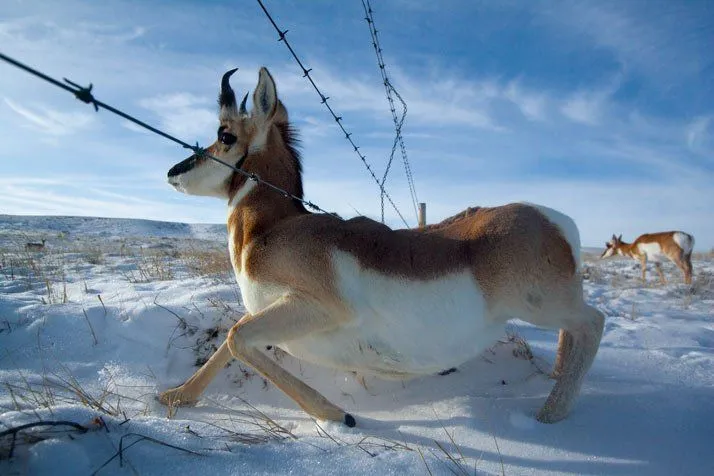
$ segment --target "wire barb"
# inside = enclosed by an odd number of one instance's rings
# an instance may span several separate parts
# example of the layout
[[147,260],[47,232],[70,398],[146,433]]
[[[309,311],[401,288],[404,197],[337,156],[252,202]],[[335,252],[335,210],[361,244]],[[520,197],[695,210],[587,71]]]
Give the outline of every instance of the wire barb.
[[66,78],[63,78],[64,81],[74,87],[77,88],[74,94],[77,99],[85,103],[94,105],[95,112],[98,112],[98,106],[96,103],[96,101],[91,92],[94,84],[90,83],[86,88],[79,85]]
[[202,158],[206,156],[207,154],[206,149],[200,146],[198,142],[196,142],[195,146],[190,147],[190,148],[194,153],[197,157]]

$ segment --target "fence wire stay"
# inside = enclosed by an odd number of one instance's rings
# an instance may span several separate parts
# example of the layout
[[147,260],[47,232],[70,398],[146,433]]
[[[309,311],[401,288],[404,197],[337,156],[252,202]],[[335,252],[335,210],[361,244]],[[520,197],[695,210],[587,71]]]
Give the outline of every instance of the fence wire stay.
[[[324,94],[322,92],[310,74],[312,69],[305,67],[286,37],[288,30],[282,30],[277,24],[265,6],[262,0],[257,0],[257,2],[271,24],[278,34],[278,42],[284,43],[291,55],[302,71],[303,75],[309,82],[320,98],[320,101],[327,109],[344,135],[345,139],[349,142],[354,151],[368,171],[380,190],[380,194],[388,201],[406,227],[410,228],[408,223],[384,187],[383,182],[379,180],[373,169],[359,149],[352,137],[352,133],[349,132],[344,125],[342,116],[338,116],[328,102],[330,98]],[[384,214],[382,211],[382,221],[384,221]]]
[[[407,104],[392,84],[387,73],[386,65],[382,53],[383,51],[379,41],[378,31],[375,24],[370,0],[362,0],[362,4],[365,14],[365,20],[368,25],[373,46],[376,55],[379,68],[393,120],[395,129],[395,137],[389,158],[381,184],[383,190],[395,155],[397,146],[399,146],[403,162],[413,204],[415,214],[418,220],[419,215],[418,208],[418,199],[414,180],[403,139],[402,129],[407,113]],[[398,116],[393,95],[400,101],[402,109],[401,116]],[[381,196],[381,205],[382,221],[384,221],[384,193]]]

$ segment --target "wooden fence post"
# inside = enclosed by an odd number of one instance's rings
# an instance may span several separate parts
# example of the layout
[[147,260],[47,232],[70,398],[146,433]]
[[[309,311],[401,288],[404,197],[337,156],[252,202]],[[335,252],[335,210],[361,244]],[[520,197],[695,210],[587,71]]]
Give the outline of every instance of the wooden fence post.
[[426,203],[420,202],[419,204],[418,225],[421,229],[422,228],[426,226]]

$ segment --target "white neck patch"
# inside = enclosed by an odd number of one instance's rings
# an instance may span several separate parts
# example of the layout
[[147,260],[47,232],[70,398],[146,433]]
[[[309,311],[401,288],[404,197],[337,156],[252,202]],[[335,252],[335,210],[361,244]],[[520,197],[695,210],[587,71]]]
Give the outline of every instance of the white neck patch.
[[240,202],[257,186],[257,182],[250,179],[246,179],[246,182],[239,188],[231,199],[229,203],[229,208],[231,209],[237,207]]

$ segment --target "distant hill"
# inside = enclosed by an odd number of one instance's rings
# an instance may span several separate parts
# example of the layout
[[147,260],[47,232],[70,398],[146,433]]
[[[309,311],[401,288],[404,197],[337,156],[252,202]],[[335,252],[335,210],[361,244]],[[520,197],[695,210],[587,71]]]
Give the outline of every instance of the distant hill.
[[[33,216],[0,214],[0,234],[11,235],[25,235],[31,239],[51,238],[63,234],[69,236],[81,236],[87,238],[106,238],[111,240],[140,237],[169,238],[192,238],[212,241],[225,242],[227,238],[226,224],[192,224],[139,219],[61,216]],[[596,247],[582,247],[580,252],[588,254],[600,254],[603,249]]]
[[29,216],[0,214],[0,234],[16,235],[21,233],[33,238],[51,238],[61,234],[69,236],[81,236],[87,238],[99,238],[116,239],[138,237],[177,238],[190,238],[225,241],[227,233],[225,224],[192,224],[136,219],[88,217],[58,216]]

